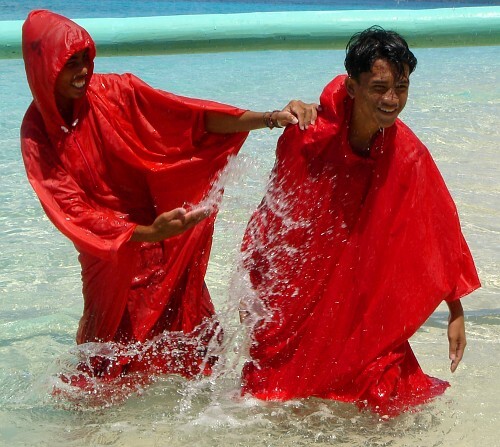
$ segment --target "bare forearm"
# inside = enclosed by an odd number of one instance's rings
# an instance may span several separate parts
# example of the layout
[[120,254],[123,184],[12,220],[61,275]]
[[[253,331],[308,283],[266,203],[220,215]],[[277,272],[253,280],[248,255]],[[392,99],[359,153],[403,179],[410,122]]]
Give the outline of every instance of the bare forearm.
[[130,241],[137,242],[155,242],[157,241],[151,226],[149,226],[137,225],[130,239]]
[[245,111],[242,115],[238,116],[229,115],[216,112],[206,112],[205,121],[205,127],[208,132],[219,133],[228,133],[245,132],[266,127],[264,120],[264,112]]
[[450,318],[454,318],[465,315],[464,314],[462,304],[460,299],[459,299],[448,302],[447,303],[450,314]]
[[450,313],[448,327],[449,353],[449,358],[451,361],[450,369],[453,373],[457,368],[463,357],[467,342],[466,339],[464,315],[463,308],[460,300],[454,300],[447,303]]
[[271,128],[276,127],[284,127],[290,124],[298,124],[301,129],[307,128],[310,124],[314,124],[317,117],[318,104],[306,104],[299,100],[291,100],[281,111],[275,110],[276,111],[261,112],[247,111],[238,116],[229,115],[217,112],[207,111],[205,117],[205,127],[208,132],[219,133],[223,134],[227,133],[246,132],[267,127]]

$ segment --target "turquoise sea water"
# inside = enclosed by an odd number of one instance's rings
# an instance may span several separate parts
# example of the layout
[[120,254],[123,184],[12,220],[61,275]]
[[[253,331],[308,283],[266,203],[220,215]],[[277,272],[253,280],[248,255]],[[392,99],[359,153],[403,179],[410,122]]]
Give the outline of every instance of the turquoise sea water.
[[268,1],[258,0],[227,1],[223,0],[177,0],[173,1],[165,0],[143,0],[139,1],[121,0],[89,0],[85,2],[69,2],[65,0],[28,0],[21,2],[14,0],[0,2],[0,20],[7,20],[24,19],[29,11],[33,9],[50,9],[54,11],[73,18],[102,17],[117,17],[194,14],[233,13],[277,11],[310,10],[405,9],[418,9],[452,7],[483,6],[492,6],[499,5],[499,0],[443,0],[439,1],[425,0],[279,0]]
[[[261,199],[273,160],[273,152],[279,129],[253,132],[231,171],[218,221],[207,281],[227,334],[226,361],[217,377],[193,384],[174,377],[165,377],[119,404],[106,399],[97,406],[57,401],[49,394],[56,374],[74,361],[74,338],[82,307],[80,275],[74,248],[47,220],[25,177],[19,150],[19,127],[30,97],[21,60],[0,60],[0,446],[290,446],[329,445],[356,446],[500,446],[498,391],[500,387],[498,371],[500,328],[500,177],[499,132],[500,102],[500,47],[416,49],[419,65],[412,77],[411,97],[402,117],[429,147],[457,203],[464,231],[476,261],[483,287],[463,301],[467,316],[468,346],[465,359],[453,376],[448,371],[445,307],[440,308],[411,341],[424,371],[452,382],[447,394],[416,412],[385,422],[348,405],[312,399],[278,404],[238,399],[238,375],[245,355],[244,334],[237,324],[235,308],[243,287],[234,271],[239,243],[249,215]],[[97,59],[96,71],[134,72],[154,86],[180,94],[211,99],[257,110],[278,109],[293,97],[316,102],[323,86],[343,68],[343,51],[270,51],[256,52]],[[74,17],[223,12],[239,12],[269,8],[332,9],[333,2],[186,2],[99,2],[68,6],[68,2],[0,2],[0,19],[20,19],[33,7],[49,7]],[[356,2],[368,7],[463,6],[463,2]],[[348,7],[347,2],[337,2],[338,7]]]

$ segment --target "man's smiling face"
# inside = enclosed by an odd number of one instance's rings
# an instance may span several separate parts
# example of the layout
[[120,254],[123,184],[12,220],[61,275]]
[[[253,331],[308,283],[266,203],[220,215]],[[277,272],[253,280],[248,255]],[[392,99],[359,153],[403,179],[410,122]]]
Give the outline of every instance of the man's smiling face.
[[56,100],[63,102],[80,98],[85,94],[87,85],[86,78],[90,68],[90,62],[87,48],[84,50],[76,53],[68,59],[58,76],[55,87]]
[[392,126],[398,116],[404,108],[408,97],[409,83],[409,71],[406,65],[404,72],[401,76],[392,64],[388,61],[384,59],[377,59],[373,64],[370,71],[361,73],[358,79],[349,78],[346,85],[350,94],[354,99],[354,108],[353,112],[359,118],[366,130],[373,132]]

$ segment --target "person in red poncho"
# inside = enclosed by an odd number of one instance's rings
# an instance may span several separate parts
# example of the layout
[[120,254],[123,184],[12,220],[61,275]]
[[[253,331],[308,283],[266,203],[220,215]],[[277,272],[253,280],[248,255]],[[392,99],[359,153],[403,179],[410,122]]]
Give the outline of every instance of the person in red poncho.
[[347,74],[336,77],[325,88],[320,99],[321,109],[315,124],[300,134],[294,127],[288,127],[278,141],[277,158],[266,195],[249,222],[242,245],[243,263],[252,285],[253,295],[242,299],[241,317],[251,329],[250,360],[245,364],[242,379],[243,393],[267,400],[284,400],[311,396],[356,403],[382,414],[397,414],[444,392],[449,383],[423,373],[407,341],[444,299],[450,312],[448,332],[451,372],[455,371],[462,358],[466,342],[463,311],[460,298],[480,286],[473,260],[462,234],[455,205],[428,150],[398,117],[406,104],[411,74],[418,63],[404,39],[396,33],[373,27],[354,36],[348,44],[345,62]]
[[[212,359],[205,359],[207,346],[218,331],[213,308],[204,280],[211,244],[215,213],[210,207],[197,206],[207,195],[229,157],[237,153],[250,130],[298,123],[305,128],[316,116],[316,106],[293,101],[282,111],[258,113],[212,102],[182,97],[152,88],[131,74],[93,74],[95,45],[87,31],[67,18],[45,10],[30,12],[23,26],[22,41],[27,78],[34,100],[26,112],[21,129],[21,149],[28,177],[48,217],[76,245],[82,269],[84,308],[77,335],[77,343],[112,342],[116,346],[105,356],[94,355],[81,369],[88,374],[111,378],[133,371],[150,370],[193,377],[201,372],[209,373]],[[170,337],[162,337],[167,330]]]

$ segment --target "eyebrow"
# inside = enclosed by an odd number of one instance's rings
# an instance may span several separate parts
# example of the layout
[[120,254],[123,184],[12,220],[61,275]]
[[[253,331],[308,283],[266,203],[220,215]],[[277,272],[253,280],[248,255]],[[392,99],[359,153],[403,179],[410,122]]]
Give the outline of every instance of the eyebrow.
[[390,81],[388,79],[386,80],[381,80],[375,79],[377,80],[372,80],[371,84],[375,86],[383,86],[387,85]]
[[[391,82],[387,79],[388,80],[373,80],[371,83],[372,86],[386,86],[386,85]],[[408,86],[410,82],[408,78],[402,78],[400,79],[395,81],[395,85],[408,84]]]

